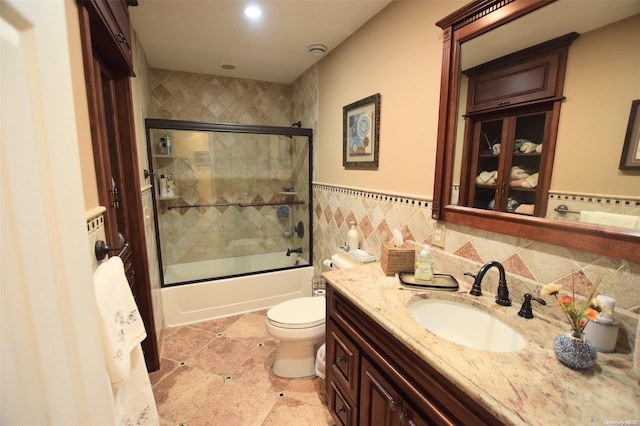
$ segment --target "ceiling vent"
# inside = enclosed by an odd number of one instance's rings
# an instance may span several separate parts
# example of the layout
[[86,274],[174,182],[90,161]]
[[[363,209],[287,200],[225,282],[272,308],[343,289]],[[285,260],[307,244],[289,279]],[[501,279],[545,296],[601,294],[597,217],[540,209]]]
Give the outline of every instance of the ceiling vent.
[[327,46],[320,44],[313,44],[308,46],[308,51],[312,54],[317,56],[321,56],[325,54],[327,50]]

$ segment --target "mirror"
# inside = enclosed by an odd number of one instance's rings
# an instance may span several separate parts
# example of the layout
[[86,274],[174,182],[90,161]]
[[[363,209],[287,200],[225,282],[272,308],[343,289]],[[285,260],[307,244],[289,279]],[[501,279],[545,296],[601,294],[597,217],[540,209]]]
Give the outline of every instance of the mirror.
[[[433,213],[434,219],[636,261],[640,258],[640,230],[606,227],[579,222],[583,210],[598,210],[640,217],[637,188],[640,180],[639,172],[621,172],[618,167],[631,106],[630,88],[638,88],[637,59],[618,53],[637,48],[640,1],[629,1],[576,3],[569,1],[524,1],[516,0],[506,5],[501,2],[474,2],[436,23],[444,30],[443,73],[437,155]],[[553,171],[545,217],[530,217],[458,205],[456,190],[460,183],[462,144],[465,132],[463,115],[466,111],[466,78],[461,71],[568,33],[574,31],[582,34],[570,48],[555,153]],[[594,52],[599,49],[617,49],[605,66],[589,66],[597,57]],[[573,213],[555,211],[562,203]],[[601,8],[595,11],[586,8],[586,4]],[[631,67],[631,73],[618,72]],[[635,31],[634,35],[625,35],[626,31]],[[586,74],[595,71],[606,75]]]

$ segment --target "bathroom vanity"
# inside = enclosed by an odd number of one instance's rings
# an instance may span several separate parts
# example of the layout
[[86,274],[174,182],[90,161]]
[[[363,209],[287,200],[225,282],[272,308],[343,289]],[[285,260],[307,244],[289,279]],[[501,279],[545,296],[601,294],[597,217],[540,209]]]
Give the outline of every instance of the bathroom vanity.
[[[544,425],[572,423],[585,424],[603,424],[607,421],[640,421],[640,389],[637,376],[631,372],[631,355],[599,353],[597,365],[586,371],[571,370],[556,359],[552,346],[554,338],[566,330],[561,322],[535,314],[535,319],[525,320],[517,315],[521,301],[514,300],[513,307],[496,306],[490,293],[477,297],[468,295],[470,284],[459,278],[460,290],[456,292],[409,290],[401,286],[397,277],[386,277],[377,263],[350,269],[330,271],[323,274],[327,282],[327,398],[330,412],[338,425],[515,424]],[[520,333],[528,341],[523,349],[510,352],[495,352],[469,348],[439,337],[423,328],[409,313],[406,305],[416,298],[438,298],[471,305],[487,312]]]

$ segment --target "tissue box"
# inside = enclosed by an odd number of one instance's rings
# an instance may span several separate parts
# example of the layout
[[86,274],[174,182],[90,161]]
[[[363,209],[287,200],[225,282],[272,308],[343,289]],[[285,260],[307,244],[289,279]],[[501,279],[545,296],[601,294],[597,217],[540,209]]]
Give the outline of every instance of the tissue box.
[[404,243],[402,247],[396,247],[393,242],[386,242],[382,244],[381,263],[382,268],[386,276],[392,276],[400,272],[407,272],[414,271],[415,265],[415,250],[410,244]]

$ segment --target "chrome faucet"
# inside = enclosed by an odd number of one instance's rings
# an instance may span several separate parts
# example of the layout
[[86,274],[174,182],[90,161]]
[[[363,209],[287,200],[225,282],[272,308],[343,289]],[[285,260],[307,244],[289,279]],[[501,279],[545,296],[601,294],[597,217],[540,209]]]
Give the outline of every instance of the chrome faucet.
[[509,297],[509,293],[507,285],[504,267],[498,261],[490,261],[483,265],[480,269],[477,275],[472,274],[468,272],[464,274],[470,276],[475,279],[474,283],[470,292],[471,295],[478,296],[482,296],[481,284],[485,274],[490,268],[495,267],[499,270],[499,283],[495,300],[496,303],[503,306],[511,306],[512,303]]
[[287,249],[287,251],[286,256],[290,256],[293,253],[303,254],[302,253],[303,250],[302,247],[295,249]]

